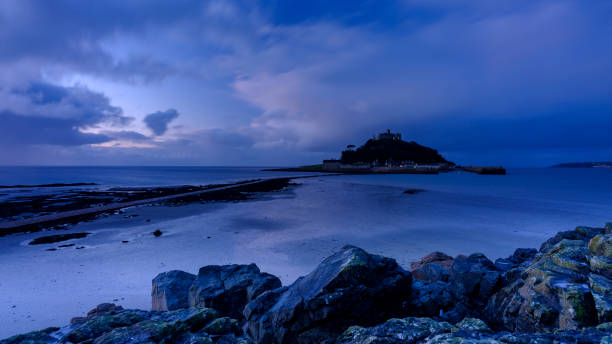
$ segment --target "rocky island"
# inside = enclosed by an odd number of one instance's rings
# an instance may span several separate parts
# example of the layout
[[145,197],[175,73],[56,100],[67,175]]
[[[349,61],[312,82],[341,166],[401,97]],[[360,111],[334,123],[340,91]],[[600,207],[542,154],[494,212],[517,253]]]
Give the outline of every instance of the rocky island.
[[406,270],[393,259],[369,253],[357,247],[346,246],[321,262],[315,270],[284,287],[276,276],[260,271],[256,264],[244,265],[204,266],[196,275],[176,270],[160,274],[152,280],[152,311],[128,310],[113,304],[101,304],[82,317],[73,318],[70,325],[20,335],[1,340],[0,344],[37,343],[325,343],[352,344],[381,343],[490,343],[612,343],[612,222],[603,227],[582,227],[559,233],[543,243],[539,249],[517,249],[512,256],[492,261],[480,253],[452,257],[440,252],[432,252]]
[[401,133],[393,133],[388,129],[386,132],[376,135],[361,146],[348,145],[346,150],[342,151],[340,159],[323,160],[322,164],[283,169],[273,169],[279,171],[325,172],[342,173],[387,174],[436,174],[440,172],[446,172],[460,170],[481,174],[506,174],[505,168],[498,166],[488,166],[484,167],[472,166],[461,167],[452,162],[447,160],[434,149],[421,145],[414,141],[403,141]]

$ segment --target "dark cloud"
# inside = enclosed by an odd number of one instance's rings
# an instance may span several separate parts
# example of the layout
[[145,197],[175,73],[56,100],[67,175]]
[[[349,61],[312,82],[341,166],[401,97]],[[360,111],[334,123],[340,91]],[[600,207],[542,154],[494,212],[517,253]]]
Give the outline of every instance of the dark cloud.
[[0,141],[4,146],[11,145],[15,147],[21,145],[43,145],[74,146],[103,143],[113,140],[111,136],[101,133],[86,132],[101,125],[124,126],[132,121],[131,117],[124,116],[121,108],[112,105],[109,99],[104,94],[92,91],[82,86],[66,87],[43,82],[33,82],[24,87],[14,88],[7,92],[0,92],[0,97],[13,102],[3,102],[0,106]]
[[0,111],[0,143],[14,146],[26,144],[34,144],[38,145],[42,144],[66,146],[75,146],[89,144],[94,144],[106,142],[112,139],[108,136],[101,134],[84,133],[78,129],[79,123],[72,119],[66,119],[35,116],[25,116],[19,115],[6,111]]
[[104,94],[90,90],[84,86],[76,86],[68,87],[38,81],[29,83],[26,87],[13,89],[9,95],[17,97],[12,99],[20,105],[6,104],[0,105],[5,110],[10,110],[21,115],[67,119],[73,122],[76,127],[83,129],[105,123],[115,126],[123,126],[128,124],[134,119],[124,115],[122,109],[111,104],[109,98]]
[[156,136],[161,136],[166,132],[168,128],[168,124],[175,119],[178,118],[179,114],[176,109],[169,109],[165,111],[159,111],[150,114],[145,117],[144,121],[147,126]]

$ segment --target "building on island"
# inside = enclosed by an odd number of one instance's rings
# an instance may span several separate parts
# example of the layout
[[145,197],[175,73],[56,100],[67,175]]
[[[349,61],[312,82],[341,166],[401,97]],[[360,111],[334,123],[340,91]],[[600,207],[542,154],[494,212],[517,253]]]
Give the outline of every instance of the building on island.
[[402,136],[401,137],[401,133],[391,133],[389,128],[387,131],[383,133],[378,134],[378,140],[401,140]]

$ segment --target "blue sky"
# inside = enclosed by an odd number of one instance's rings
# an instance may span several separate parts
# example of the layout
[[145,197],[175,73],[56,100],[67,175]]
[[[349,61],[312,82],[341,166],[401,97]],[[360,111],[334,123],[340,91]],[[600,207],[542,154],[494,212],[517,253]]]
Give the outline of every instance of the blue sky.
[[445,157],[461,164],[503,164],[509,166],[542,166],[569,161],[612,160],[612,20],[612,2],[596,0],[538,0],[258,1],[50,1],[4,0],[0,4],[0,164],[11,165],[281,165],[309,163],[337,156],[346,144],[359,144],[375,133],[389,128],[402,133],[405,138],[438,149]]

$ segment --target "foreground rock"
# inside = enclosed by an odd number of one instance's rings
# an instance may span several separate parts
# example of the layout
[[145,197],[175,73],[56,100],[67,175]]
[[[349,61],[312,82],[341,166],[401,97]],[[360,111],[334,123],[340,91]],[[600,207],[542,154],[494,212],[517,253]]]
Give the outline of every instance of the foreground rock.
[[244,313],[248,332],[257,343],[312,343],[329,342],[350,325],[372,325],[401,314],[405,311],[403,307],[409,296],[411,274],[399,267],[395,260],[388,258],[370,254],[359,248],[347,245],[340,251],[324,260],[312,273],[297,280],[291,286],[266,292],[245,307]]
[[438,322],[429,318],[404,318],[402,319],[391,319],[380,325],[368,328],[357,326],[350,327],[337,339],[336,344],[417,344],[493,344],[544,343],[571,344],[578,343],[587,344],[612,343],[611,330],[604,328],[589,328],[578,331],[558,331],[554,333],[542,333],[536,334],[526,333],[492,332],[482,320],[467,318],[454,326],[447,322]]
[[479,316],[489,297],[500,288],[502,281],[502,272],[491,261],[481,254],[473,254],[469,256],[459,256],[454,259],[439,252],[434,252],[411,266],[415,281],[411,293],[411,315],[433,317],[447,321],[456,322],[467,316]]
[[196,276],[183,271],[173,270],[157,275],[152,282],[152,310],[157,311],[166,311],[180,309],[189,307],[189,303],[188,292],[196,279]]
[[517,249],[512,256],[492,262],[482,254],[461,255],[454,258],[437,251],[410,265],[413,273],[405,271],[392,259],[370,254],[359,248],[348,246],[324,260],[312,273],[297,280],[289,287],[282,287],[278,278],[260,271],[254,264],[202,267],[197,275],[175,270],[158,275],[153,281],[152,299],[154,311],[126,310],[113,304],[101,304],[84,317],[73,318],[70,325],[60,328],[52,328],[4,339],[0,344],[86,343],[91,344],[120,343],[319,343],[490,343],[560,343],[612,343],[612,223],[603,228],[579,227],[572,231],[561,232],[545,242],[540,249]]
[[[72,324],[63,328],[50,328],[42,331],[30,333],[9,338],[0,342],[2,344],[30,343],[34,344],[79,343],[95,344],[168,343],[182,344],[201,343],[250,343],[249,339],[243,335],[237,320],[219,316],[215,310],[204,308],[196,308],[165,312],[150,312],[139,310],[124,310],[117,307],[109,307],[105,304],[95,310],[83,321]],[[104,307],[109,311],[99,311]]]
[[162,311],[174,310],[191,307],[206,307],[213,308],[224,315],[238,319],[242,318],[242,311],[245,305],[254,299],[265,291],[278,288],[282,285],[278,278],[270,274],[261,272],[255,264],[248,265],[230,265],[220,266],[214,265],[202,267],[197,276],[192,274],[177,270],[161,273],[152,280],[152,309]]
[[245,265],[207,266],[201,268],[195,281],[189,290],[189,305],[193,307],[210,307],[215,309],[225,315],[236,318],[242,318],[242,311],[247,303],[252,301],[263,292],[281,287],[281,282],[277,277],[267,273],[262,273],[255,264]]
[[526,331],[530,332],[549,331],[556,329],[577,329],[594,325],[612,320],[611,274],[612,260],[611,234],[607,234],[605,228],[578,227],[573,231],[562,232],[545,242],[533,261],[513,272],[509,271],[506,286],[495,294],[488,303],[486,314],[489,321],[497,327],[512,331]]

